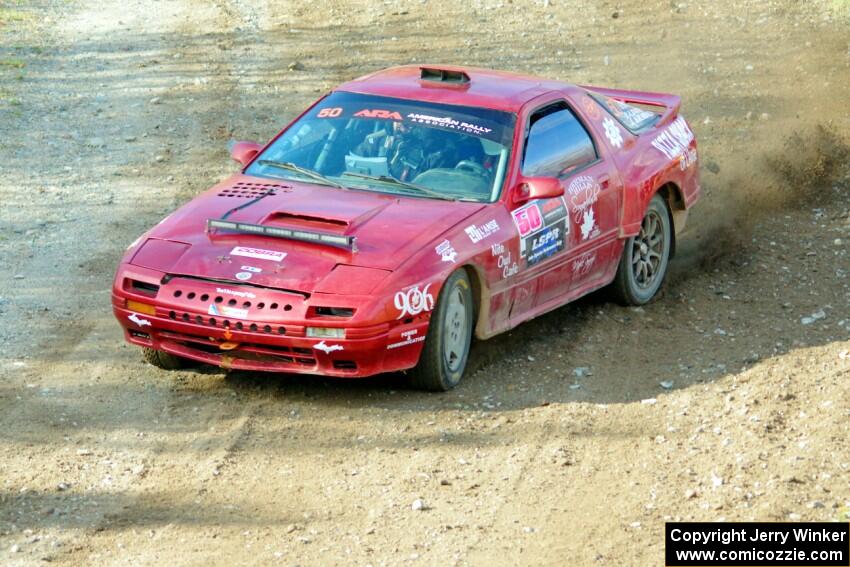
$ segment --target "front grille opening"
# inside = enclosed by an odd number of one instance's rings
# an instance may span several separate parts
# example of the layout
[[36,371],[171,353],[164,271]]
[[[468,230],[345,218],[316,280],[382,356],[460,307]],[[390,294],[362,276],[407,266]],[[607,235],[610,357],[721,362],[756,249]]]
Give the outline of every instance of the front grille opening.
[[[239,331],[248,330],[251,332],[262,332],[270,334],[275,332],[281,335],[286,335],[286,329],[283,325],[275,328],[271,325],[267,324],[262,325],[255,323],[232,322],[226,319],[219,320],[214,317],[207,318],[202,315],[183,312],[177,312],[172,310],[168,312],[168,317],[172,320],[181,320],[185,322],[191,322],[200,325],[207,325],[212,327],[216,327],[220,326],[225,329],[232,328]],[[306,353],[310,353],[310,349],[304,349]]]
[[333,360],[333,366],[335,369],[342,370],[353,371],[357,370],[357,366],[356,362],[347,360]]
[[352,308],[331,307],[321,306],[314,307],[314,312],[316,316],[349,318],[353,316],[356,311]]
[[129,281],[129,289],[134,292],[151,297],[155,297],[159,290],[160,286],[158,285],[131,279]]
[[148,340],[150,340],[150,334],[146,333],[132,329],[129,329],[129,334],[133,337]]

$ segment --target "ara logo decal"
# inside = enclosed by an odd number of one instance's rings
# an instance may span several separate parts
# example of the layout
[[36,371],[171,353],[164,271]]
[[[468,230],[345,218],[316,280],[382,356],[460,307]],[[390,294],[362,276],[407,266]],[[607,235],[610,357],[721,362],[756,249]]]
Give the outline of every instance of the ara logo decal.
[[149,320],[139,317],[137,313],[133,313],[128,316],[128,320],[134,323],[140,327],[151,326],[151,324]]
[[328,354],[335,351],[344,351],[344,346],[335,344],[333,345],[327,345],[324,340],[314,345],[314,349],[322,351]]
[[389,119],[401,121],[402,117],[399,112],[379,109],[363,109],[354,114],[356,117],[373,118]]
[[401,312],[397,319],[400,319],[406,316],[414,316],[424,312],[431,311],[434,306],[434,296],[427,291],[431,284],[428,284],[422,289],[417,285],[405,291],[399,291],[395,294],[394,301],[394,306]]

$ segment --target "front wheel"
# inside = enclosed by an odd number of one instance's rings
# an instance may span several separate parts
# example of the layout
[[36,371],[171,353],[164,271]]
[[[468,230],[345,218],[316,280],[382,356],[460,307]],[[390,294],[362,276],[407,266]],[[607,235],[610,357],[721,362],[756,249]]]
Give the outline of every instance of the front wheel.
[[626,241],[617,272],[611,288],[616,299],[622,304],[635,306],[646,304],[655,298],[666,276],[672,240],[671,221],[667,206],[663,198],[656,194],[651,200],[641,225],[640,232]]
[[150,364],[159,368],[167,370],[176,370],[193,366],[198,364],[194,361],[187,359],[168,353],[148,347],[142,347],[142,352],[144,360]]
[[451,274],[442,287],[437,304],[432,314],[428,332],[418,366],[409,372],[412,385],[418,388],[431,391],[448,391],[458,384],[463,374],[468,358],[474,321],[473,299],[469,279],[465,271],[461,269]]

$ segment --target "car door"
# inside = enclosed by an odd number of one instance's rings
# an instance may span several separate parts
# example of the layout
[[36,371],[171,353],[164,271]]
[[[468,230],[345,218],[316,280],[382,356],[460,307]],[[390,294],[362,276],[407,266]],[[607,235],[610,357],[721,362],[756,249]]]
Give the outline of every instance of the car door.
[[618,225],[619,195],[618,178],[611,165],[599,157],[597,147],[580,118],[565,99],[556,99],[541,106],[529,115],[526,140],[522,158],[521,172],[524,177],[553,177],[560,180],[564,189],[564,197],[522,204],[511,212],[518,230],[520,256],[526,269],[540,263],[548,268],[540,272],[535,304],[540,310],[570,294],[572,290],[598,274],[599,269],[594,250],[609,237]]

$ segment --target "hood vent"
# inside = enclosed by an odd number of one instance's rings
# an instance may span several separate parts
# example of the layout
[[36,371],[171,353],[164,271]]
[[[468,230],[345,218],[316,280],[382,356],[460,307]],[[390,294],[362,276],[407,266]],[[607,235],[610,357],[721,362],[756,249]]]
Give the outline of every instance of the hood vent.
[[242,198],[252,199],[265,194],[271,196],[275,195],[279,192],[290,192],[291,188],[285,185],[273,183],[252,183],[240,182],[230,187],[222,190],[217,194],[219,197]]

